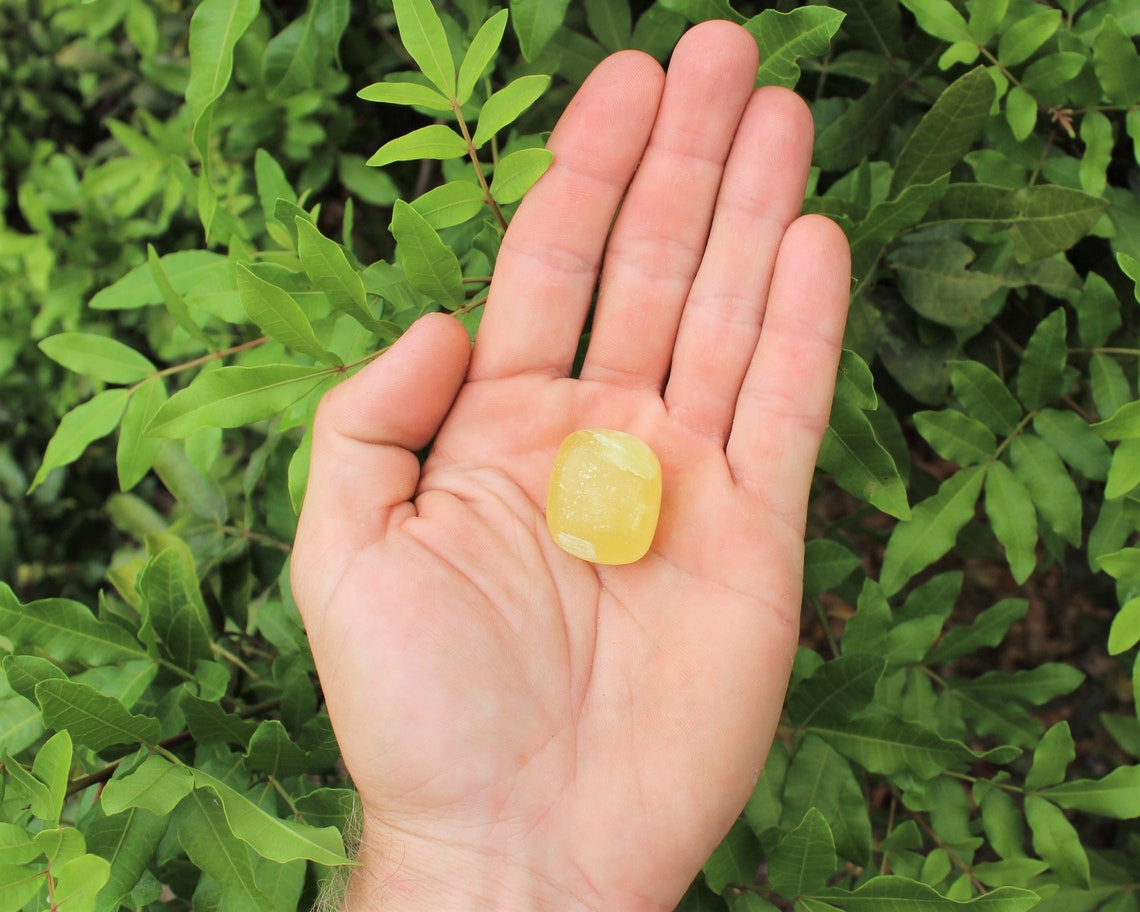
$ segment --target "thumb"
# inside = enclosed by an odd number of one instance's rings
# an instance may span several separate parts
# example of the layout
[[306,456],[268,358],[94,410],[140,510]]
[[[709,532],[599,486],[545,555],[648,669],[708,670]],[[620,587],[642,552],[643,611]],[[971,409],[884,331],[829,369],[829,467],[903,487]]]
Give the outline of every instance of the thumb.
[[457,320],[444,314],[429,314],[416,321],[386,353],[326,394],[318,408],[314,424],[310,473],[292,561],[293,588],[303,612],[321,603],[356,552],[383,537],[397,510],[413,511],[409,502],[418,483],[420,468],[415,452],[430,443],[444,420],[463,381],[471,349],[467,332]]

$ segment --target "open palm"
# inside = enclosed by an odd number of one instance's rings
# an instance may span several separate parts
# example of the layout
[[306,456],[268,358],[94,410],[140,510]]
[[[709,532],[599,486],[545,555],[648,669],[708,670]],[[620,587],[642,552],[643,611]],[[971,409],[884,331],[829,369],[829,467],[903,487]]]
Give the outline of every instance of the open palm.
[[[521,205],[504,242],[474,353],[460,324],[441,314],[423,318],[388,353],[328,396],[317,417],[311,478],[294,557],[293,578],[338,739],[365,808],[364,841],[347,908],[605,908],[670,909],[743,805],[760,770],[778,718],[798,632],[804,517],[814,458],[827,419],[850,278],[845,239],[831,221],[798,216],[810,158],[811,120],[805,106],[789,91],[753,88],[756,43],[738,27],[717,21],[692,28],[677,47],[666,79],[654,60],[632,51],[609,57],[583,86],[550,139],[555,163]],[[627,566],[593,566],[557,549],[545,527],[545,492],[556,449],[568,432],[589,426],[627,430],[651,444],[663,464],[661,523],[648,556]],[[598,293],[588,352],[578,380],[569,375],[596,285]],[[422,469],[414,453],[431,441],[432,452]]]

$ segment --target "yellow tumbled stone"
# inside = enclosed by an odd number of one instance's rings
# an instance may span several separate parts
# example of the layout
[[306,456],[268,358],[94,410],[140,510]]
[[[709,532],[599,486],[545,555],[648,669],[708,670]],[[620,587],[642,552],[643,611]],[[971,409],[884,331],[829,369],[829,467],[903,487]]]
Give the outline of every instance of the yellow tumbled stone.
[[609,429],[589,429],[574,432],[565,439],[558,450],[548,489],[546,514],[548,527],[556,544],[568,553],[592,562],[611,565],[632,563],[645,555],[652,544],[660,512],[662,481],[660,461],[647,444],[631,434]]

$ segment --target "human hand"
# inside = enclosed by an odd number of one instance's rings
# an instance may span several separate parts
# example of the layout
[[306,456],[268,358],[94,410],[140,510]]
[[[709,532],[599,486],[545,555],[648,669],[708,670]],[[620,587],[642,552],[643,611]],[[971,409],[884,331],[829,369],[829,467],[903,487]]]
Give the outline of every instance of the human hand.
[[[844,234],[826,218],[799,217],[813,139],[809,110],[792,92],[771,87],[752,92],[757,64],[755,40],[734,24],[711,22],[694,27],[679,41],[666,78],[654,60],[634,51],[612,55],[585,82],[549,140],[554,164],[521,204],[504,241],[474,352],[460,324],[443,314],[424,317],[386,354],[326,396],[317,416],[310,480],[293,559],[293,580],[338,741],[364,806],[364,838],[345,908],[426,909],[671,909],[747,800],[773,738],[797,640],[806,506],[814,460],[828,417],[849,289],[849,258]],[[648,556],[628,566],[598,566],[570,556],[554,546],[544,522],[545,490],[557,447],[569,431],[587,427],[624,429],[648,441],[663,463],[664,494],[658,532]],[[569,376],[604,254],[597,305],[581,379]],[[435,439],[422,471],[414,453]]]

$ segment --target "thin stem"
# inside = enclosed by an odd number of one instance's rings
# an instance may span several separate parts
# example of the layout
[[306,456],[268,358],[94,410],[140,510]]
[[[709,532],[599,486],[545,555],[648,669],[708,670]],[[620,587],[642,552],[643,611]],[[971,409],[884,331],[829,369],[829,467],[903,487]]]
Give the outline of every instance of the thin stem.
[[246,540],[273,547],[286,553],[291,553],[292,548],[289,544],[285,543],[266,535],[254,532],[248,529],[234,526],[225,525],[221,527],[223,533],[246,539]]
[[900,801],[900,805],[907,814],[933,841],[938,847],[945,851],[951,862],[966,874],[975,888],[980,893],[985,893],[986,889],[984,885],[977,877],[970,866],[956,854],[926,822],[919,814],[913,811]]
[[209,353],[201,357],[166,368],[155,373],[129,388],[129,392],[133,392],[161,377],[168,376],[197,367],[210,361],[220,359],[261,345],[269,341],[268,335],[229,348]]
[[830,625],[830,622],[824,609],[821,601],[817,598],[812,598],[808,600],[811,602],[823,629],[833,656],[837,658],[840,654],[839,646]]
[[453,99],[452,106],[462,135],[467,145],[468,154],[474,166],[477,178],[486,200],[492,209],[501,227],[505,230],[507,226],[507,222],[491,193],[468,128],[457,101]]

